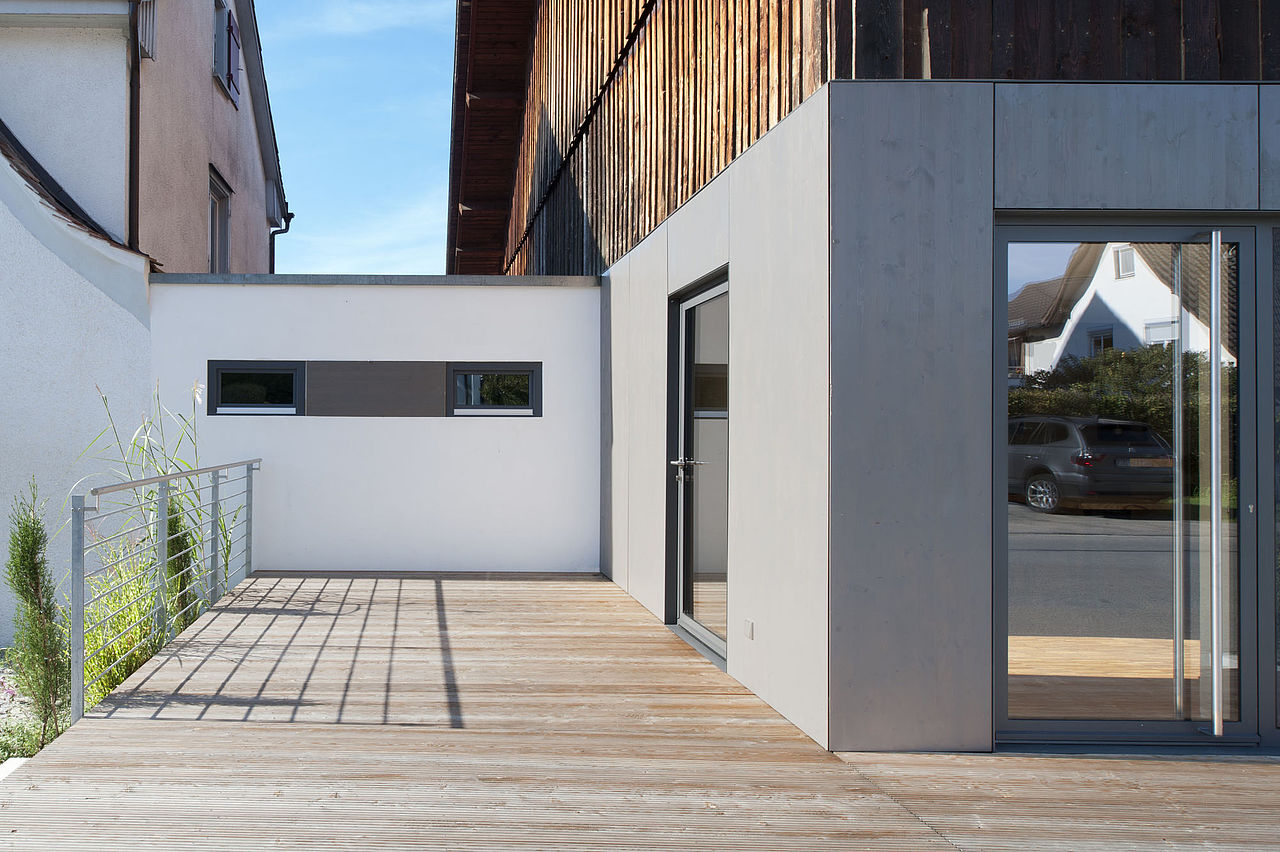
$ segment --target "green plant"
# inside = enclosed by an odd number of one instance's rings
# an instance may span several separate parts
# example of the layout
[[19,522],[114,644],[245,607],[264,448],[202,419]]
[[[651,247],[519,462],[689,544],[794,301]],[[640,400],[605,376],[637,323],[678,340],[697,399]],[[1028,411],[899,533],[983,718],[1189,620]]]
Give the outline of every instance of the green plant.
[[224,511],[220,511],[217,518],[218,530],[218,540],[220,544],[220,569],[218,582],[221,589],[225,591],[229,582],[230,571],[229,567],[234,543],[232,536],[236,533],[239,517],[244,507],[240,504],[229,515]]
[[89,578],[86,594],[84,682],[86,686],[85,707],[92,708],[151,657],[163,643],[155,627],[155,561],[137,539],[103,551],[104,564],[116,563],[101,573]]
[[28,495],[20,495],[15,499],[10,518],[10,536],[5,578],[16,599],[15,632],[14,646],[9,657],[15,668],[18,690],[31,701],[38,727],[37,748],[42,748],[60,733],[66,708],[70,677],[70,668],[63,626],[63,614],[46,555],[48,539],[34,478]]
[[179,512],[168,516],[166,574],[166,605],[175,633],[182,631],[194,621],[198,613],[199,599],[196,587],[196,539],[187,528],[183,515]]
[[41,749],[40,741],[41,725],[35,718],[28,716],[10,717],[0,723],[0,762],[13,757],[32,757]]
[[[108,423],[85,451],[111,465],[112,472],[123,481],[137,480],[195,470],[199,465],[199,447],[195,424],[202,388],[198,383],[192,388],[192,407],[190,416],[167,409],[160,401],[158,391],[153,395],[152,409],[127,439],[119,428],[106,396],[99,391]],[[207,509],[194,480],[179,477],[171,481],[167,497],[166,544],[167,555],[164,576],[165,609],[176,633],[186,628],[201,613],[204,599],[200,589],[199,555],[202,551],[203,535],[208,526]],[[157,508],[158,489],[150,488],[123,492],[129,522],[144,532],[142,545],[154,548],[158,523]]]

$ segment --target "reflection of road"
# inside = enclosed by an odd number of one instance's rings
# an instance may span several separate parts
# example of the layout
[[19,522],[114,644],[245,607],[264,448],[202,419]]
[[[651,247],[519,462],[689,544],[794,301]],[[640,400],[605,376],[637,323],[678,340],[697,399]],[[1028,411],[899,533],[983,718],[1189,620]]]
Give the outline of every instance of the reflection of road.
[[[1040,514],[1019,503],[1009,503],[1009,633],[1016,635],[1173,638],[1173,524],[1168,516],[1152,515],[1128,517],[1121,513]],[[1197,635],[1200,567],[1198,524],[1187,524],[1185,596],[1189,613],[1188,639]],[[1229,524],[1226,532],[1232,551],[1235,547],[1235,523]]]

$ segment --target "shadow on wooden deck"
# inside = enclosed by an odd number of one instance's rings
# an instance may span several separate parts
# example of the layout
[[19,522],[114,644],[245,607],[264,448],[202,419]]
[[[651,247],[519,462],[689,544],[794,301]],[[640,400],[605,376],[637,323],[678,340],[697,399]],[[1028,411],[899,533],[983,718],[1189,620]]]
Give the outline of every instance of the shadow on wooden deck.
[[204,848],[551,849],[1280,849],[1280,762],[980,755],[831,755],[694,652],[611,582],[594,575],[353,575],[254,577],[225,598],[64,736],[0,785],[0,848],[98,850],[120,843],[137,850],[184,848],[196,838]]

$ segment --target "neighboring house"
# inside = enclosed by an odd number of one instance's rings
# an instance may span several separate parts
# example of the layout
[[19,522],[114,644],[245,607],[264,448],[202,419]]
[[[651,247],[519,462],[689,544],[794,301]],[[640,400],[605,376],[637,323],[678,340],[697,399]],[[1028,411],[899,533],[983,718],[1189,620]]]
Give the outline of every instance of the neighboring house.
[[[103,470],[102,463],[78,457],[107,423],[98,389],[110,399],[113,414],[127,438],[150,406],[152,382],[148,275],[152,270],[268,272],[272,231],[288,222],[252,3],[94,0],[0,0],[0,360],[11,366],[0,374],[0,535],[7,539],[8,504],[34,476],[49,504],[50,530],[59,530],[69,489],[83,476]],[[11,641],[12,600],[0,589],[0,647]],[[57,567],[67,563],[67,543],[59,536],[50,553]]]
[[[1277,742],[1274,506],[1270,374],[1274,217],[1280,206],[1280,88],[1259,84],[1280,79],[1279,11],[1266,4],[1130,2],[1123,15],[1065,1],[1017,4],[801,0],[784,4],[471,0],[458,3],[447,270],[453,274],[602,275],[602,571],[827,748],[979,750],[1011,742]],[[1018,515],[1006,492],[1007,370],[1043,369],[1112,346],[1162,342],[1180,315],[1187,344],[1203,351],[1211,322],[1224,339],[1222,366],[1239,361],[1239,411],[1220,396],[1234,386],[1210,382],[1157,406],[1198,449],[1178,505],[1236,550],[1186,552],[1168,525],[1142,544],[1116,519],[1117,550],[1101,538],[1082,556],[1071,542],[1094,542],[1095,515],[1053,519],[1077,535],[1041,538],[1044,518]],[[1077,454],[1067,464],[1170,472],[1169,453],[1139,458],[1124,424],[1085,428],[1094,449],[1109,436],[1122,447]],[[1006,312],[1011,247],[1039,243],[1082,244],[1067,267],[1035,269]],[[1207,242],[1216,234],[1225,246],[1221,313],[1211,317]],[[1175,302],[1168,257],[1146,249],[1159,243],[1201,258]],[[1207,518],[1211,492],[1233,513]],[[1209,622],[1229,625],[1209,642]]]
[[[1008,306],[1009,375],[1012,386],[1031,373],[1054,370],[1064,357],[1087,358],[1112,348],[1125,350],[1152,345],[1166,345],[1179,338],[1183,351],[1206,352],[1209,346],[1208,287],[1208,251],[1185,250],[1171,243],[1084,243],[1074,251],[1061,277],[1026,284],[1011,297]],[[1234,364],[1238,333],[1228,336],[1223,359]],[[1182,271],[1178,281],[1174,280],[1172,254],[1178,250]],[[1174,297],[1175,289],[1187,295],[1180,308]]]

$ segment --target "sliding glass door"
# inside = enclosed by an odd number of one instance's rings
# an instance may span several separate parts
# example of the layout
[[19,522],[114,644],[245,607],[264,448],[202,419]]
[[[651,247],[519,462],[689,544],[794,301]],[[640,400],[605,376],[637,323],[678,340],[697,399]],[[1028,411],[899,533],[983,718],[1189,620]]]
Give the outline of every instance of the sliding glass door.
[[1008,371],[998,381],[1006,417],[996,447],[997,478],[1007,485],[996,525],[1007,556],[997,567],[997,735],[1005,739],[1152,738],[1173,740],[1240,737],[1256,730],[1254,658],[1241,638],[1253,635],[1254,585],[1240,581],[1253,570],[1243,526],[1252,529],[1253,485],[1240,475],[1245,454],[1241,387],[1253,380],[1241,281],[1252,283],[1252,231],[1243,229],[1176,232],[1134,228],[1081,232],[1009,227],[996,255],[1006,297]]

